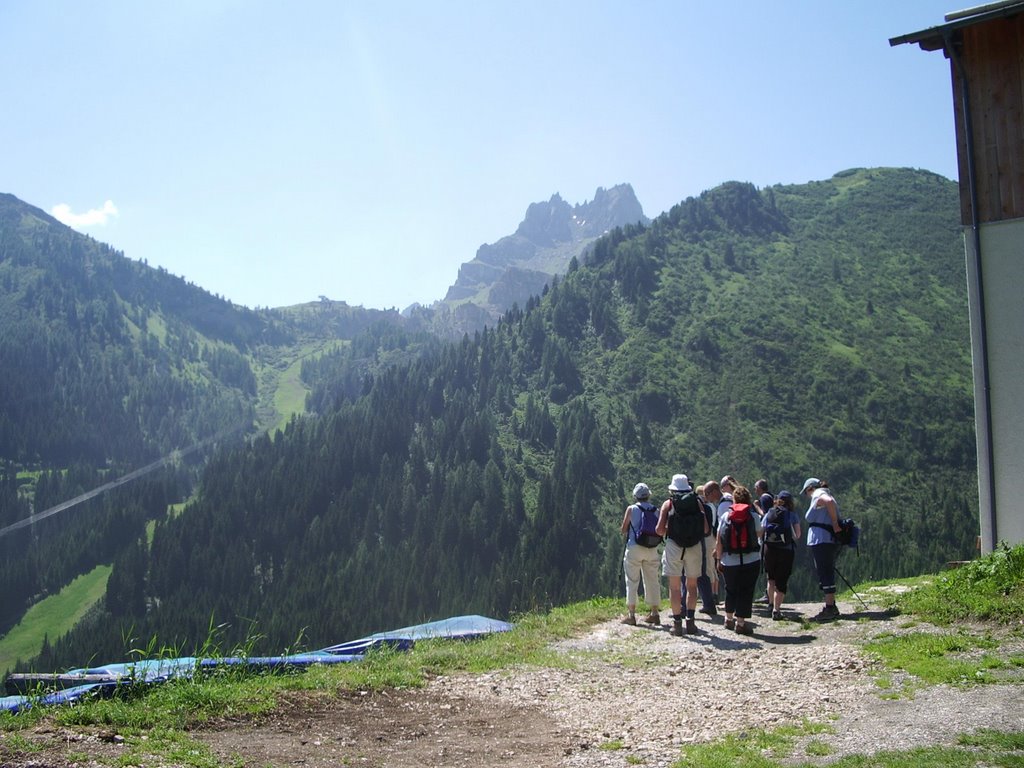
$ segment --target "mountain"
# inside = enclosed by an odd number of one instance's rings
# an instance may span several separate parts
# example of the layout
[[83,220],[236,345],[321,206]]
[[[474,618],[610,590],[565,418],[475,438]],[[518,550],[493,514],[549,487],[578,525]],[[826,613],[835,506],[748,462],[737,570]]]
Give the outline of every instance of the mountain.
[[[122,655],[125,631],[179,648],[201,643],[222,621],[223,643],[243,642],[255,632],[267,649],[322,645],[396,625],[452,614],[479,613],[502,617],[521,610],[621,591],[621,517],[633,484],[643,479],[661,499],[670,476],[682,470],[699,481],[733,473],[748,485],[765,476],[773,489],[796,490],[809,474],[829,479],[844,512],[862,523],[861,557],[844,556],[840,568],[850,580],[916,574],[971,555],[978,530],[970,354],[957,185],[935,174],[907,169],[850,169],[824,181],[764,188],[734,181],[683,201],[651,222],[612,229],[538,297],[504,313],[500,322],[452,344],[431,341],[393,325],[378,326],[302,366],[311,414],[291,419],[282,432],[224,446],[212,456],[195,497],[116,558],[106,600],[69,635],[52,642],[51,662]],[[817,587],[802,557],[790,586],[793,600],[816,599]]]
[[[154,269],[67,227],[44,212],[6,193],[0,196],[0,530],[40,518],[17,533],[0,534],[0,636],[12,627],[32,604],[98,565],[109,565],[134,543],[149,522],[166,517],[168,506],[191,497],[202,463],[214,446],[284,425],[293,412],[303,411],[305,391],[299,379],[301,362],[378,326],[410,325],[396,313],[364,309],[327,301],[277,310],[254,311],[235,305],[161,269]],[[351,365],[355,378],[376,364],[369,356]],[[138,477],[131,484],[118,485],[123,477]],[[58,518],[41,519],[64,506]],[[95,498],[85,498],[96,489],[106,490]]]
[[[266,317],[230,304],[162,271],[131,261],[107,246],[77,234],[48,215],[5,194],[0,199],[0,353],[4,361],[4,374],[0,380],[0,438],[4,460],[27,464],[44,460],[61,467],[75,461],[120,462],[156,457],[252,419],[251,406],[257,383],[240,356],[257,342],[284,340],[288,334]],[[179,417],[170,423],[157,405],[175,402]]]
[[431,306],[434,329],[442,334],[457,337],[495,323],[501,315],[516,305],[523,306],[531,297],[539,295],[554,276],[564,274],[574,258],[580,258],[596,239],[615,228],[648,221],[630,184],[620,184],[610,189],[598,188],[592,201],[571,206],[556,193],[546,202],[537,202],[528,206],[525,217],[514,234],[502,238],[495,243],[481,245],[473,260],[462,264],[456,281],[448,290],[445,298]]

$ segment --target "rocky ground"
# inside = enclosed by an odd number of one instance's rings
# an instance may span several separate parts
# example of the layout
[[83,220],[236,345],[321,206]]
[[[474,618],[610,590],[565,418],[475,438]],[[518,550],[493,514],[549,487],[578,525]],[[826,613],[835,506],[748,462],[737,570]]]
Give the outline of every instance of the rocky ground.
[[[954,742],[957,735],[980,727],[1024,731],[1024,680],[999,685],[920,687],[898,698],[884,698],[874,678],[874,662],[861,651],[861,642],[880,633],[908,631],[907,620],[841,603],[845,618],[834,623],[809,626],[796,620],[777,622],[755,615],[756,634],[745,638],[725,629],[721,619],[699,619],[700,635],[673,638],[667,628],[631,627],[610,621],[556,647],[563,664],[542,668],[516,668],[485,674],[436,678],[421,690],[355,692],[341,697],[315,692],[294,692],[273,715],[255,720],[222,722],[191,735],[205,743],[224,765],[253,767],[274,766],[450,766],[479,768],[489,766],[572,768],[579,766],[668,766],[679,758],[682,745],[710,740],[725,733],[802,722],[805,718],[830,725],[832,733],[809,735],[793,751],[799,761],[826,762],[844,754]],[[19,736],[23,748],[13,751],[9,733],[0,742],[0,767],[115,765],[124,746],[117,735],[102,730],[66,732],[43,728]],[[1005,637],[999,653],[1023,653],[1020,635]],[[827,741],[828,758],[809,757],[805,743]],[[794,619],[815,613],[817,605],[796,605],[788,613]]]

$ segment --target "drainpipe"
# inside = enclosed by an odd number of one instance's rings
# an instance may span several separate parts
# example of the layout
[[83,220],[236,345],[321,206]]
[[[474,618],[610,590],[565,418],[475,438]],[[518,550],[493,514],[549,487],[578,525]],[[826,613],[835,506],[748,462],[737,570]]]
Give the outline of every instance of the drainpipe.
[[987,480],[989,488],[989,520],[993,550],[998,542],[994,458],[993,421],[990,392],[991,388],[988,351],[987,325],[982,274],[982,257],[980,220],[975,162],[973,123],[971,115],[968,78],[951,31],[947,30],[943,34],[944,49],[956,68],[961,82],[961,106],[963,115],[969,192],[971,211],[971,222],[975,260],[975,267],[978,283],[978,303],[979,317],[978,338],[981,355],[981,368],[984,405],[982,417],[985,425],[987,460]]

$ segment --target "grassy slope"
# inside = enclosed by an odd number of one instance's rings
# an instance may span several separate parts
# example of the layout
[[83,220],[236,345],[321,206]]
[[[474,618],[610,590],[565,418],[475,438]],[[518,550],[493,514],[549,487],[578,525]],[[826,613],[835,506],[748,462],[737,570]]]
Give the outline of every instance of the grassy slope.
[[288,349],[278,349],[273,358],[264,361],[252,360],[251,363],[259,381],[259,403],[257,407],[260,426],[268,431],[283,430],[292,416],[305,412],[305,399],[310,389],[301,381],[301,368],[304,360],[317,357],[335,349],[339,343],[335,340],[329,339],[310,342]]
[[102,565],[77,578],[58,593],[45,598],[34,605],[28,610],[20,623],[0,639],[0,669],[11,669],[18,659],[29,659],[38,653],[44,636],[54,639],[68,632],[97,601],[103,597],[112,566]]

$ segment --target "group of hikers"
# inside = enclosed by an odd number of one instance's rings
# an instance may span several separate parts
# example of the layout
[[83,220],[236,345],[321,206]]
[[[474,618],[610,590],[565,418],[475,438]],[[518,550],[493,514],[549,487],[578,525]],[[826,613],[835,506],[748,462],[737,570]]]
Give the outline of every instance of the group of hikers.
[[[627,541],[623,560],[628,614],[622,622],[634,626],[641,582],[649,611],[643,622],[661,626],[661,574],[668,581],[673,636],[699,633],[695,620],[698,598],[702,604],[699,612],[716,617],[720,579],[725,587],[725,628],[742,635],[750,635],[755,590],[763,566],[767,578],[766,599],[773,621],[783,619],[781,611],[793,568],[797,542],[802,536],[801,516],[795,511],[795,497],[788,491],[769,493],[767,480],[756,480],[753,493],[730,475],[694,488],[686,474],[674,474],[668,488],[669,496],[659,508],[652,503],[649,485],[638,482],[633,490],[634,503],[625,509],[621,530]],[[810,476],[804,483],[799,495],[808,497],[806,541],[825,603],[813,620],[828,621],[840,616],[836,603],[835,563],[841,526],[837,504],[826,481]]]

